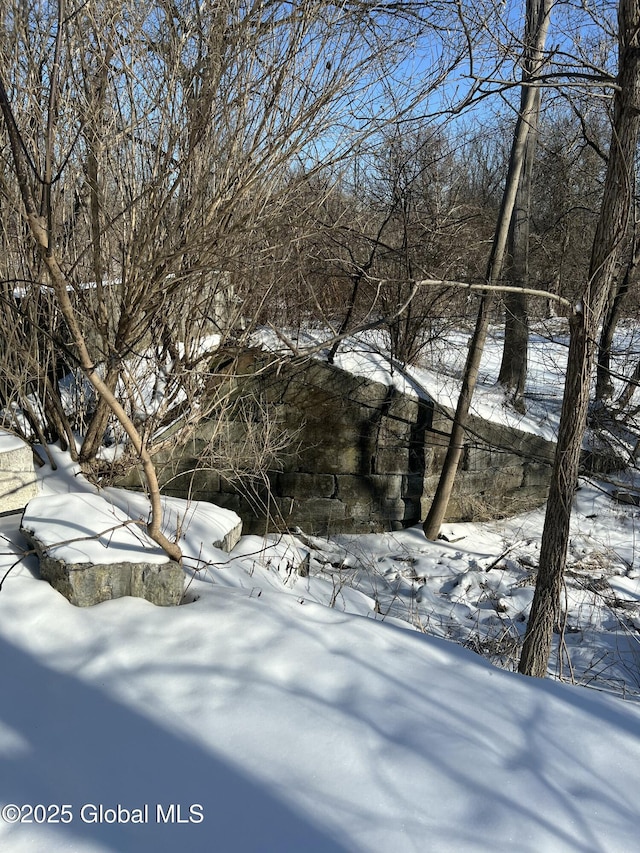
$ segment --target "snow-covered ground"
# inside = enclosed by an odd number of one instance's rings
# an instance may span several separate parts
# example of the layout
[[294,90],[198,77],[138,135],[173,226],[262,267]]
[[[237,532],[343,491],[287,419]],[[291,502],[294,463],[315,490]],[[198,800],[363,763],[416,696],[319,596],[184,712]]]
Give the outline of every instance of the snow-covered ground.
[[[636,549],[640,508],[612,500],[611,491],[637,489],[631,474],[617,484],[584,481],[577,495],[566,585],[567,620],[552,665],[565,681],[528,679],[489,664],[473,648],[512,668],[532,593],[543,511],[489,524],[446,524],[442,541],[427,542],[419,529],[361,537],[243,537],[230,555],[213,546],[232,519],[208,505],[166,501],[168,532],[180,523],[188,587],[184,606],[164,609],[129,597],[79,610],[39,579],[35,556],[24,556],[17,515],[0,519],[0,632],[2,687],[0,712],[0,850],[12,853],[211,851],[281,853],[304,851],[608,851],[622,853],[638,850],[640,759],[640,703],[633,701],[640,692],[640,577]],[[42,495],[97,492],[54,448],[59,467],[40,469]],[[133,517],[146,512],[140,497],[110,488],[99,493]],[[491,350],[478,405],[498,408]],[[558,401],[557,381],[545,379],[533,389]],[[88,511],[83,526],[100,524]]]
[[[433,543],[426,542],[419,527],[383,535],[335,537],[331,544],[319,543],[310,565],[331,577],[335,585],[351,585],[366,592],[377,601],[376,609],[382,614],[405,619],[431,635],[453,639],[506,668],[516,669],[534,587],[544,515],[544,508],[513,518],[482,524],[445,524],[442,533],[447,538]],[[579,684],[587,684],[640,700],[640,575],[636,547],[640,534],[640,512],[637,507],[617,504],[601,483],[583,481],[575,500],[564,593],[565,621],[564,632],[557,635],[550,667],[551,673]]]
[[[346,585],[340,590],[330,577],[298,577],[291,540],[269,546],[256,537],[244,537],[236,557],[213,549],[196,513],[182,543],[194,571],[185,606],[161,609],[141,600],[119,599],[85,609],[75,608],[39,578],[34,556],[22,560],[5,578],[0,596],[0,666],[3,688],[0,718],[1,797],[5,820],[0,822],[0,849],[9,853],[209,851],[488,851],[631,851],[637,849],[640,706],[604,693],[550,681],[530,680],[494,667],[472,652],[375,612],[374,602]],[[495,548],[495,533],[460,525],[448,531],[466,538],[451,544],[420,542],[418,531],[360,539],[360,552],[376,554],[382,575],[394,567],[404,580],[412,556],[416,575],[437,564],[444,584],[463,573],[460,598],[468,597]],[[4,573],[22,546],[15,516],[2,519]],[[68,470],[45,478],[42,492],[62,483],[79,490],[92,488]],[[12,823],[17,805],[26,823]],[[484,577],[503,577],[502,569],[492,568]],[[501,595],[512,604],[516,597],[506,588]]]

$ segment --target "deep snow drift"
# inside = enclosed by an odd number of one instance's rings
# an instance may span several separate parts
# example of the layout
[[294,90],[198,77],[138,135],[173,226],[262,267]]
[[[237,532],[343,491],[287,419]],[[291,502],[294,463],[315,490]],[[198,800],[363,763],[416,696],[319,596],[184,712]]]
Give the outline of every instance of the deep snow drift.
[[[640,706],[609,695],[555,682],[531,680],[495,668],[475,654],[448,641],[430,637],[393,618],[383,624],[371,598],[322,576],[303,578],[294,573],[294,542],[283,540],[269,547],[255,537],[243,537],[236,557],[216,550],[194,511],[194,524],[185,530],[184,551],[201,559],[184,606],[164,609],[128,597],[85,609],[75,608],[39,578],[34,557],[26,557],[6,576],[0,596],[0,665],[3,688],[0,719],[1,805],[49,807],[21,811],[32,823],[0,822],[0,848],[11,853],[204,851],[441,851],[630,851],[637,848]],[[6,542],[2,559],[3,575],[22,546],[15,516],[0,521]],[[63,471],[45,477],[43,491],[92,490],[88,483]],[[422,541],[423,554],[443,546]]]
[[[635,550],[640,509],[612,500],[615,489],[639,491],[631,476],[615,484],[584,481],[576,497],[565,596],[567,620],[555,647],[552,671],[566,679],[602,689],[525,678],[491,665],[470,647],[512,668],[533,591],[543,511],[485,525],[445,525],[446,540],[428,543],[418,528],[391,534],[361,537],[243,537],[230,555],[215,547],[234,520],[210,505],[165,501],[167,533],[181,525],[187,589],[184,606],[164,609],[129,597],[78,610],[39,578],[36,557],[24,554],[18,515],[0,519],[4,545],[0,558],[0,674],[0,849],[9,853],[173,853],[177,850],[234,853],[486,851],[620,853],[638,850],[640,762],[640,702],[640,680],[640,577]],[[557,422],[563,344],[533,341],[529,407],[518,425],[552,436]],[[60,470],[41,469],[41,494],[96,493],[54,448]],[[495,384],[495,349],[489,346],[476,408],[486,416],[513,418]],[[107,488],[99,493],[134,518],[146,516],[144,497]],[[340,353],[347,367],[384,372],[380,358],[365,347]],[[437,388],[441,401],[456,394],[455,364]],[[423,373],[410,381],[433,388],[436,380]],[[387,381],[407,381],[395,370]],[[303,560],[310,576],[296,572]]]

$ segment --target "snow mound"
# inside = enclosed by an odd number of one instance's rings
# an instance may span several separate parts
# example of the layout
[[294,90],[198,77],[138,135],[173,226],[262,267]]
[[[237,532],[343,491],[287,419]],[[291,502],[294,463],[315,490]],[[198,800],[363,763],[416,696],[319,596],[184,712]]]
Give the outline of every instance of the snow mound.
[[49,556],[67,563],[90,563],[96,565],[104,565],[116,562],[142,562],[159,564],[168,562],[169,558],[162,549],[147,536],[139,522],[100,496],[86,493],[74,493],[54,496],[41,496],[30,501],[25,510],[21,527],[31,532],[46,550]]

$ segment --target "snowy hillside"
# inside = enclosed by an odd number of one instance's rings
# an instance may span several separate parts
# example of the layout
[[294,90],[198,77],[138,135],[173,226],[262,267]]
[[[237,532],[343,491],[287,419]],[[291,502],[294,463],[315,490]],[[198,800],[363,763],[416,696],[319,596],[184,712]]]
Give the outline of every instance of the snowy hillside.
[[[636,849],[639,808],[635,794],[640,778],[640,706],[604,693],[550,681],[541,682],[496,669],[469,650],[412,629],[406,622],[374,612],[373,599],[319,571],[315,577],[300,578],[291,570],[304,545],[283,540],[268,547],[255,537],[245,537],[231,557],[212,547],[195,511],[183,545],[195,572],[184,607],[163,609],[129,597],[85,609],[75,608],[39,578],[34,558],[29,556],[8,573],[0,593],[0,633],[3,694],[0,722],[1,795],[0,848],[11,853],[79,851],[83,853],[159,853],[177,850],[270,853],[348,851],[631,851]],[[93,488],[70,470],[44,471],[43,493]],[[4,575],[22,546],[14,516],[2,519]],[[435,562],[446,543],[422,543],[418,553]],[[392,557],[381,536],[376,554],[386,569]],[[473,567],[467,554],[456,559],[473,576]],[[488,545],[477,530],[476,553]],[[14,823],[16,805],[28,823]]]
[[[0,558],[0,666],[3,689],[0,719],[0,849],[9,853],[161,853],[178,850],[236,853],[467,851],[611,851],[636,851],[640,810],[635,793],[640,782],[640,703],[640,678],[640,572],[637,565],[638,507],[613,500],[617,491],[638,491],[632,474],[615,482],[582,482],[576,498],[565,591],[566,623],[554,649],[551,672],[565,681],[527,679],[512,672],[531,599],[544,511],[486,524],[448,524],[438,542],[427,542],[419,528],[381,535],[320,538],[307,536],[243,537],[230,555],[215,546],[230,525],[229,515],[208,504],[165,501],[167,533],[180,524],[188,587],[183,607],[162,608],[126,597],[84,609],[74,607],[38,577],[38,564],[18,532],[19,515],[0,518],[4,546]],[[526,425],[554,432],[560,389],[541,360],[552,350],[541,344],[534,359]],[[39,470],[41,495],[97,492],[54,447],[58,470]],[[486,415],[513,417],[493,384],[494,350],[490,347],[477,405]],[[99,493],[134,518],[146,515],[143,496],[108,488]],[[342,355],[347,367],[385,372],[379,356],[362,348]],[[457,382],[450,351],[443,381]],[[87,511],[83,526],[99,524]],[[395,370],[386,381],[407,381]],[[505,667],[497,669],[471,649]]]

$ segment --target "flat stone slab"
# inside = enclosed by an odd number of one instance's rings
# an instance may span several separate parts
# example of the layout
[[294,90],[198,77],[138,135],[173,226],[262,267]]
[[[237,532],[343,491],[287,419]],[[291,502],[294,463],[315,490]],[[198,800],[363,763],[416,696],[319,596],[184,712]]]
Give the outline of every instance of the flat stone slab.
[[157,605],[166,606],[179,604],[183,595],[184,574],[180,565],[170,559],[148,536],[138,522],[97,494],[73,493],[64,495],[40,496],[30,501],[25,510],[20,530],[39,556],[41,576],[73,604],[79,606],[88,606],[123,596],[141,597]]
[[0,512],[6,512],[17,509],[22,509],[38,492],[38,486],[34,467],[32,450],[24,441],[10,433],[0,429]]
[[[173,497],[161,498],[164,522],[170,530],[189,529],[193,540],[197,540],[201,536],[201,541],[227,552],[232,551],[242,535],[242,521],[234,511],[203,501],[195,501]],[[132,518],[147,518],[150,510],[149,500],[144,494],[119,488],[107,488],[103,491],[107,499]]]

